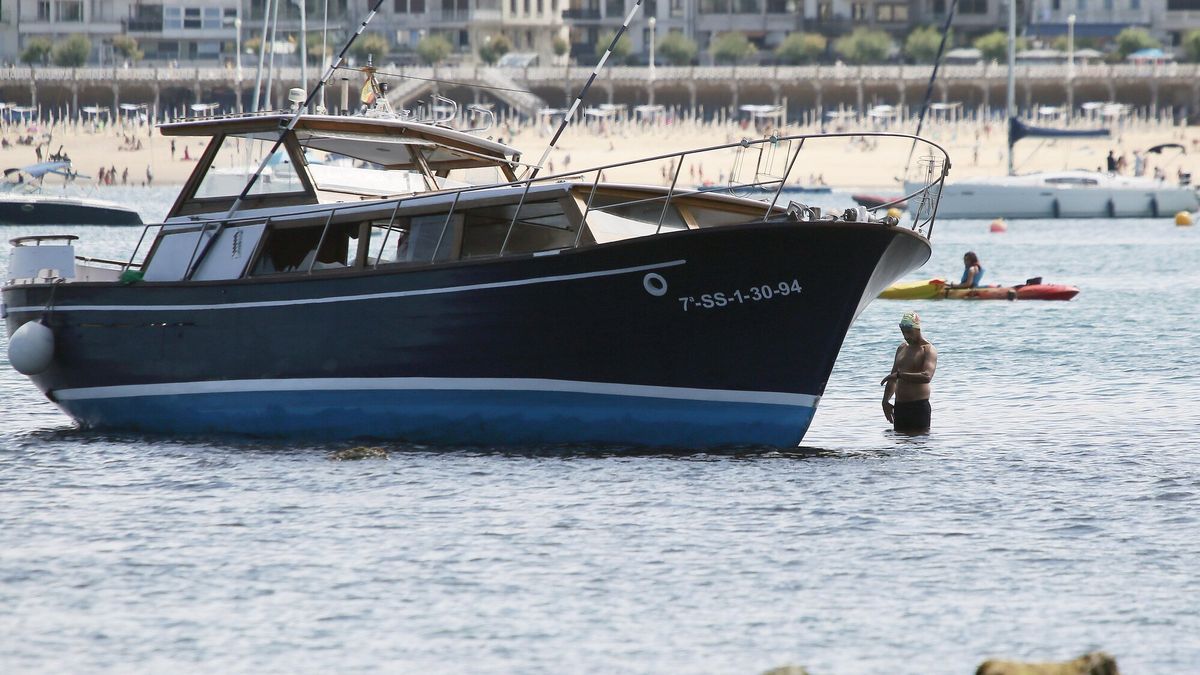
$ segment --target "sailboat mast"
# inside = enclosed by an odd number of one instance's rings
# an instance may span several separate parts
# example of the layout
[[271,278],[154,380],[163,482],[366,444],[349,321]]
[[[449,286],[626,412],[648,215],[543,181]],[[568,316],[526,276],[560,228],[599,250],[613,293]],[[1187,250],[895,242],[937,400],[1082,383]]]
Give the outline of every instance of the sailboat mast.
[[[1007,67],[1008,65],[1006,100],[1006,117],[1011,120],[1017,116],[1017,111],[1015,97],[1015,62],[1016,40],[1016,6],[1017,0],[1008,0]],[[1007,164],[1007,171],[1010,176],[1014,174],[1012,143],[1008,145]],[[1006,119],[1006,129],[1008,123]]]

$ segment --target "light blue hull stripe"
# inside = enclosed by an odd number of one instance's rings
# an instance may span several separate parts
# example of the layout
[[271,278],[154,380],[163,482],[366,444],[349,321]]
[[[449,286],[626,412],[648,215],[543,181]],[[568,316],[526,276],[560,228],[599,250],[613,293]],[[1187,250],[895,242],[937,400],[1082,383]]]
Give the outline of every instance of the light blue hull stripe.
[[815,413],[817,397],[791,394],[789,403],[772,403],[589,393],[570,391],[409,389],[270,390],[59,398],[58,404],[85,426],[171,433],[210,433],[328,440],[362,438],[394,439],[433,444],[502,445],[580,443],[623,444],[696,448],[729,445],[763,445],[792,448],[800,442]]

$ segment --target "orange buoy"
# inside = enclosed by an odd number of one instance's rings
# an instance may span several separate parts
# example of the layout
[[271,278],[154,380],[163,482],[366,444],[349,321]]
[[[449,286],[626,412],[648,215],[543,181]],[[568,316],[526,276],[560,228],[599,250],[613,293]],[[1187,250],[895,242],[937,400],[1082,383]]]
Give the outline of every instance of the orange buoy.
[[1174,218],[1176,226],[1185,227],[1193,225],[1193,219],[1192,214],[1186,211],[1179,211]]
[[997,218],[991,222],[990,227],[990,232],[995,233],[1002,233],[1007,231],[1007,225],[1005,221],[1001,218]]

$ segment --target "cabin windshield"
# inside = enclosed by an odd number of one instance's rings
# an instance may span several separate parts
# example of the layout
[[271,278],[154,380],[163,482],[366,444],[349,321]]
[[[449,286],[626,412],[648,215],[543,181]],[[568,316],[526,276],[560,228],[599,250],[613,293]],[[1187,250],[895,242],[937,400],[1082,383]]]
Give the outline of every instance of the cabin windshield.
[[[242,191],[251,176],[274,146],[274,141],[249,136],[231,135],[223,138],[212,162],[194,194],[194,198],[210,198],[237,197]],[[266,167],[248,194],[253,195],[267,195],[291,193],[303,193],[305,189],[284,146],[280,145],[271,155]]]
[[504,179],[495,158],[481,158],[468,150],[446,147],[425,139],[397,136],[323,132],[319,134],[307,130],[297,133],[298,141],[304,151],[310,177],[318,191],[383,197],[449,189],[499,182]]

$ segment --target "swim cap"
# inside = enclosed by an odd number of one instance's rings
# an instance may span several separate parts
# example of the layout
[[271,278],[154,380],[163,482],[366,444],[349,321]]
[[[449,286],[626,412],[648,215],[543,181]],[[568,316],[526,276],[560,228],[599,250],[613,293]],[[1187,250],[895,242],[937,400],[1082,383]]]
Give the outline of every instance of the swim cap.
[[903,314],[899,324],[901,328],[910,328],[920,330],[921,324],[919,315],[914,311],[908,311]]

